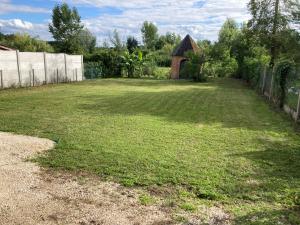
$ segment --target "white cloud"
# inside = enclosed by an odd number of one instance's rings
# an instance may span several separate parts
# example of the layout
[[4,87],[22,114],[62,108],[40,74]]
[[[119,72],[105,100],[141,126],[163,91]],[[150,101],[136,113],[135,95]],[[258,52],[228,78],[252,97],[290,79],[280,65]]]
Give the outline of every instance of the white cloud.
[[23,33],[23,32],[27,33],[30,33],[31,35],[38,36],[43,39],[50,39],[49,34],[47,30],[47,25],[45,24],[34,24],[30,22],[17,19],[4,20],[0,19],[0,31],[6,33],[14,33],[18,32]]
[[196,7],[198,0],[187,0],[183,1],[175,0],[133,0],[129,1],[109,0],[72,0],[73,3],[78,4],[87,4],[99,7],[115,7],[117,6],[123,10],[123,13],[119,15],[100,15],[100,17],[88,19],[84,21],[88,28],[97,34],[98,38],[102,39],[107,36],[114,29],[118,29],[121,35],[125,36],[130,35],[134,35],[140,37],[140,28],[144,20],[153,21],[159,27],[160,33],[164,33],[168,31],[179,33],[183,36],[188,33],[197,39],[207,39],[216,40],[219,29],[227,18],[232,18],[241,23],[247,20],[249,17],[247,10],[247,4],[248,0],[207,0],[202,4],[202,7]]
[[11,3],[11,0],[0,0],[0,14],[5,14],[14,12],[18,12],[35,13],[50,13],[50,10],[43,8],[27,6],[28,5],[15,5]]
[[[133,35],[141,39],[140,29],[142,24],[145,20],[154,22],[158,27],[161,34],[165,33],[169,31],[177,33],[183,36],[188,33],[196,39],[205,39],[216,40],[220,28],[227,18],[232,18],[241,23],[247,20],[249,17],[247,9],[247,4],[248,0],[161,0],[74,0],[63,0],[75,6],[85,7],[86,6],[102,9],[106,7],[118,8],[122,12],[119,14],[109,14],[109,12],[92,18],[84,19],[83,22],[98,38],[98,42],[102,42],[104,39],[108,39],[110,33],[116,28],[124,39],[129,35]],[[51,35],[48,32],[47,24],[33,24],[31,29],[29,24],[25,25],[18,24],[33,32],[44,32],[40,36],[51,39]],[[10,0],[0,0],[4,4],[10,4]],[[18,26],[17,23],[14,23],[15,30]],[[35,10],[44,10],[35,8]],[[59,1],[53,0],[54,3]],[[29,6],[26,10],[30,10]]]

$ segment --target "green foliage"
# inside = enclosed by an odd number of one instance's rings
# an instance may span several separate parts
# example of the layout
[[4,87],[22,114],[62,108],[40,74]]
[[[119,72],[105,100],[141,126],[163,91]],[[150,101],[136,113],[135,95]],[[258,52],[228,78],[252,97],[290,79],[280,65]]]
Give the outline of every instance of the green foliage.
[[102,63],[100,62],[87,62],[85,63],[84,64],[84,75],[86,79],[92,79],[99,78],[103,77],[103,69],[104,67]]
[[165,80],[170,78],[170,71],[171,73],[170,67],[156,67],[154,70],[153,78],[154,77],[156,79],[161,80]]
[[133,53],[138,47],[138,42],[135,37],[131,36],[130,35],[127,39],[126,45],[127,47],[127,51],[128,49],[129,53]]
[[148,53],[145,57],[143,64],[142,71],[144,72],[142,72],[144,76],[152,76],[155,72],[156,66],[157,68],[156,58],[154,53]]
[[193,212],[197,210],[197,208],[194,204],[190,203],[184,203],[180,205],[180,208],[186,211]]
[[147,49],[154,50],[155,48],[156,43],[159,37],[158,32],[158,28],[151,22],[145,21],[141,29],[143,40],[144,44]]
[[37,38],[33,37],[32,38],[29,34],[23,33],[24,34],[18,33],[14,34],[6,35],[1,35],[0,39],[0,43],[11,48],[16,49],[20,51],[35,52],[52,52],[55,50],[48,43]]
[[158,50],[162,49],[165,45],[169,45],[174,46],[180,43],[181,39],[180,35],[176,35],[175,33],[168,32],[164,35],[159,36],[158,40],[157,40],[155,45],[155,49]]
[[120,77],[122,73],[122,59],[120,54],[117,50],[108,48],[102,48],[95,50],[95,52],[94,53],[89,55],[85,55],[84,61],[87,62],[91,62],[100,63],[102,67],[102,70],[101,77],[105,78],[110,77]]
[[95,50],[96,44],[96,37],[86,28],[82,30],[81,30],[78,35],[77,38],[78,38],[78,42],[80,46],[80,48],[79,52],[81,52],[81,54],[90,53],[91,53]]
[[110,41],[113,46],[114,47],[116,51],[120,52],[120,51],[124,50],[124,46],[120,37],[119,32],[115,29],[113,32],[112,36],[110,36]]
[[295,63],[291,61],[288,59],[281,59],[281,60],[277,62],[275,69],[275,73],[273,73],[274,79],[273,90],[274,88],[273,98],[277,101],[279,106],[283,107],[284,103],[286,103],[287,99],[288,88],[292,86],[295,82],[297,80],[296,67]]
[[130,78],[137,77],[141,77],[142,73],[143,59],[143,55],[141,51],[137,51],[132,53],[130,53],[127,51],[125,51],[121,57],[122,62],[121,62],[123,70],[126,72],[125,76]]
[[185,56],[187,59],[184,64],[183,67],[180,72],[180,76],[181,78],[192,79],[195,81],[200,82],[206,81],[208,79],[207,78],[203,72],[202,69],[204,62],[204,55],[196,53],[191,52],[187,52]]
[[221,29],[219,33],[219,37],[218,42],[212,45],[208,42],[201,42],[199,43],[203,49],[203,52],[206,56],[206,62],[203,71],[207,76],[220,77],[238,77],[238,66],[239,68],[238,61],[236,55],[236,48],[235,47],[241,31],[239,30],[237,25],[233,19],[227,19]]
[[155,203],[155,199],[151,196],[147,194],[143,194],[139,196],[139,200],[141,204],[146,206],[151,205]]
[[69,53],[76,53],[80,52],[81,46],[78,37],[82,31],[83,27],[81,23],[81,19],[76,8],[71,9],[66,3],[62,3],[64,4],[57,5],[53,8],[52,15],[52,22],[49,26],[49,30],[52,34],[57,43],[58,51]]
[[265,66],[269,64],[270,58],[266,49],[262,47],[252,47],[254,48],[250,49],[250,53],[246,56],[244,56],[242,65],[240,65],[241,73],[242,73],[241,77],[252,85],[252,86],[257,87],[261,74],[261,72]]
[[223,45],[229,48],[233,45],[233,43],[237,38],[240,32],[240,31],[236,22],[232,19],[228,18],[225,22],[221,28],[220,32],[219,30],[219,35],[218,42]]

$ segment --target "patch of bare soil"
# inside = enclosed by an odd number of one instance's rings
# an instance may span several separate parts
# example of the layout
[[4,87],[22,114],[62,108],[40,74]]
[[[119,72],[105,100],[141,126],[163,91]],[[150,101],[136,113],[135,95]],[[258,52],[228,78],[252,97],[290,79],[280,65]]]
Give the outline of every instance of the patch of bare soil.
[[[36,154],[50,149],[54,147],[54,143],[50,140],[4,133],[0,132],[0,225],[21,224],[32,225],[30,224],[48,225],[52,224],[107,225],[143,225],[176,224],[168,210],[163,210],[160,205],[144,206],[139,203],[137,190],[125,188],[117,184],[109,182],[103,182],[98,179],[88,178],[76,178],[69,174],[48,172],[40,169],[36,164],[26,161],[30,157]],[[212,224],[222,224],[214,220],[226,216],[223,212],[219,212],[212,216]],[[198,220],[188,224],[202,224]]]

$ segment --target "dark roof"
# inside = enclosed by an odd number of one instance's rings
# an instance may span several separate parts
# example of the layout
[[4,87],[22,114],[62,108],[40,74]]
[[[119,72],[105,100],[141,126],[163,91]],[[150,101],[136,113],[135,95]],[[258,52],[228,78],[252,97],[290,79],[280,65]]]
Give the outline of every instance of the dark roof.
[[197,52],[199,49],[198,45],[195,42],[190,35],[187,35],[182,41],[179,45],[174,51],[172,55],[173,56],[184,56],[185,52],[190,51]]
[[12,51],[13,49],[6,47],[2,45],[0,45],[0,50],[8,51]]

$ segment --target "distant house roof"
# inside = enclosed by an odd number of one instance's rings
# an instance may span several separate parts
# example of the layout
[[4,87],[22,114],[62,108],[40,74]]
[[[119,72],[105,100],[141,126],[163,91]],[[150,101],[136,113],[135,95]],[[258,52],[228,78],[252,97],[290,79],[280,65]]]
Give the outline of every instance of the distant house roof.
[[199,49],[198,45],[195,42],[190,35],[187,35],[182,41],[179,45],[175,50],[172,55],[173,56],[184,56],[185,52],[190,51],[192,51],[197,52]]
[[7,47],[2,45],[0,45],[0,50],[7,51],[12,51],[13,49]]

